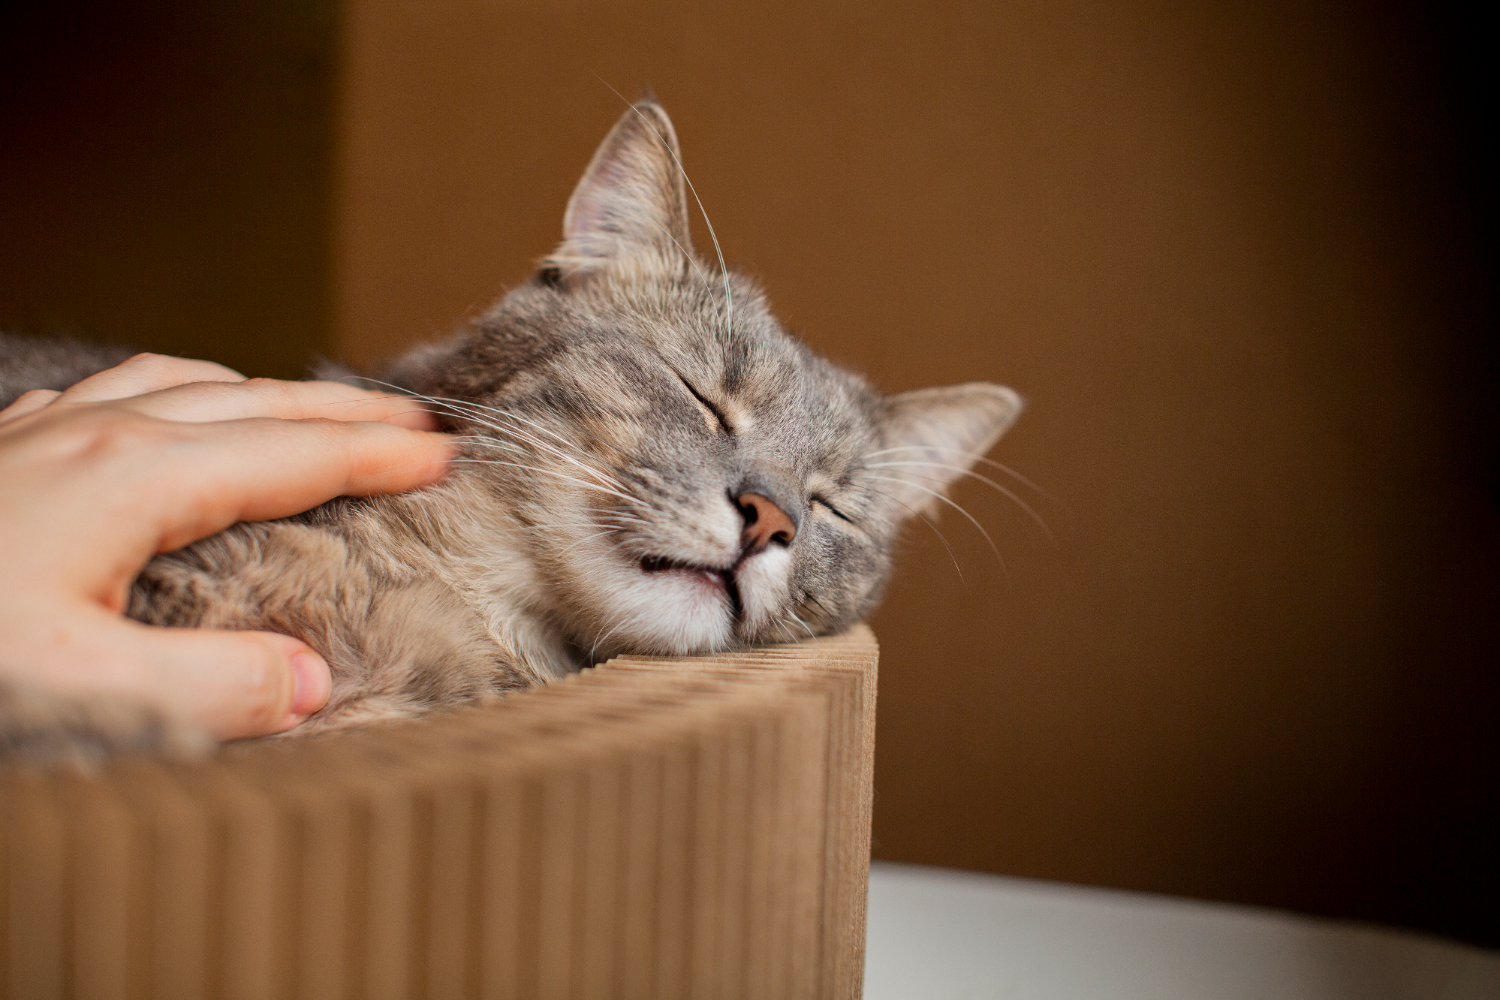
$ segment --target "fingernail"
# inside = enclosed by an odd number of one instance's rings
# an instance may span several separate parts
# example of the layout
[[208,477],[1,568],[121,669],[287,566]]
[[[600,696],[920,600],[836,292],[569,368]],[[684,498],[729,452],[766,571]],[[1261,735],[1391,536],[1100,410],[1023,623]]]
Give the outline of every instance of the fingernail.
[[304,717],[318,710],[327,702],[331,689],[331,675],[327,663],[313,651],[302,651],[292,658],[295,680],[295,690],[291,710],[294,715]]

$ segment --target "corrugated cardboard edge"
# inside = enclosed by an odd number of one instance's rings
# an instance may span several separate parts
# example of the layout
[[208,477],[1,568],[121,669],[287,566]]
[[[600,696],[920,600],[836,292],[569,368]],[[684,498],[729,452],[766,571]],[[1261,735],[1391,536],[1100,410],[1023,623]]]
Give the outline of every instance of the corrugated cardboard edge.
[[861,994],[872,788],[877,645],[863,625],[842,636],[707,658],[623,657],[547,687],[455,712],[367,730],[234,746],[204,761],[121,760],[93,776],[0,767],[0,994],[26,997],[541,996],[858,998]]

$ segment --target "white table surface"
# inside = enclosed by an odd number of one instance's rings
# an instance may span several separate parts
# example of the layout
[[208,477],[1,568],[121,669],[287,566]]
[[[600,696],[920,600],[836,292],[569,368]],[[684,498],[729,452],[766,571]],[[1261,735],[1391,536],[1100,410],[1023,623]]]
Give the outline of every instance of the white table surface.
[[1315,919],[1270,910],[920,866],[875,861],[871,870],[864,1000],[1301,1000],[1500,1000],[1500,953],[1371,926]]

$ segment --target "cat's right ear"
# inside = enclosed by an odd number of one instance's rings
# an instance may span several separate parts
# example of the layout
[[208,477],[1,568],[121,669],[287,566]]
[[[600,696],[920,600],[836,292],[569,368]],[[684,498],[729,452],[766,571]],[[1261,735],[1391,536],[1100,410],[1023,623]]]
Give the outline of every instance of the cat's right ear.
[[564,242],[542,264],[567,285],[604,270],[679,274],[690,268],[692,254],[687,197],[677,138],[669,117],[655,100],[640,101],[623,115],[600,146],[571,197],[564,218]]
[[883,446],[881,450],[882,493],[906,511],[923,515],[936,513],[949,486],[973,467],[1015,421],[1023,407],[1023,399],[1012,389],[987,383],[970,383],[961,385],[917,390],[886,397],[886,413],[882,425]]

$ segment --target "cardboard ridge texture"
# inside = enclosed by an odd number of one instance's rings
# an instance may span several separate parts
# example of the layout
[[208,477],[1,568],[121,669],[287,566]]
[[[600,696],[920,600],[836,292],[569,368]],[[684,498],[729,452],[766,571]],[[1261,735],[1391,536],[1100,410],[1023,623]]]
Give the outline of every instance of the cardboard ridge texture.
[[622,657],[551,685],[419,720],[302,739],[274,739],[230,746],[203,760],[120,759],[91,774],[10,764],[0,771],[0,996],[19,998],[498,998],[859,998],[862,987],[878,647],[862,625],[841,636],[704,657]]

